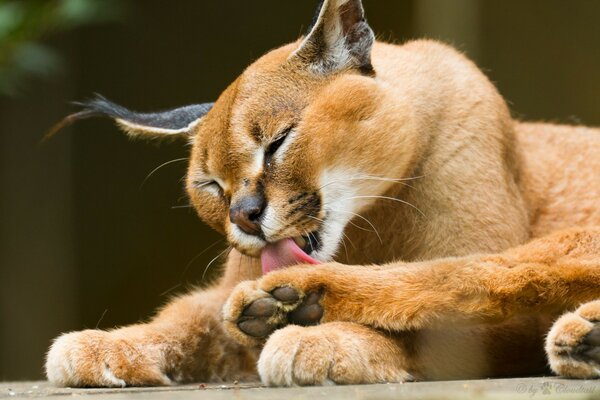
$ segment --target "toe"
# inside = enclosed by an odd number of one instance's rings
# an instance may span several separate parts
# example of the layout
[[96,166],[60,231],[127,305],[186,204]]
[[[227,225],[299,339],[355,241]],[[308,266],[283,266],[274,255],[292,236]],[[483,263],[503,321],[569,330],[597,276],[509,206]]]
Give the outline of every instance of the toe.
[[262,338],[268,336],[275,328],[264,319],[247,319],[249,320],[240,321],[238,324],[239,329],[244,333],[252,337],[258,338]]
[[590,332],[585,335],[583,339],[583,343],[587,345],[596,346],[600,346],[600,325],[595,325]]
[[271,294],[274,298],[282,302],[287,303],[292,303],[296,302],[300,299],[300,295],[297,290],[291,287],[287,286],[282,286],[284,287],[279,287],[273,290]]
[[251,317],[263,318],[267,318],[273,315],[277,312],[277,308],[276,301],[271,298],[261,298],[253,302],[244,309],[242,316]]
[[595,301],[589,302],[582,305],[577,309],[576,314],[587,320],[592,322],[596,322],[600,321],[600,301]]
[[291,323],[306,326],[315,325],[319,323],[323,315],[323,307],[318,303],[321,297],[320,293],[315,292],[307,295],[303,302],[298,307],[298,308],[291,312],[288,317]]

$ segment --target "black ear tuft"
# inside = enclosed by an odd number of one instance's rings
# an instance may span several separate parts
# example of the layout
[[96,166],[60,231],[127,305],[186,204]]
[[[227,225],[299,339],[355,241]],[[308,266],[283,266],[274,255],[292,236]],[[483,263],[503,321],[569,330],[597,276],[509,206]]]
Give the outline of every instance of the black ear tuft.
[[333,73],[338,71],[354,69],[365,75],[375,75],[371,62],[371,52],[374,41],[374,35],[364,16],[364,11],[361,0],[322,0],[319,4],[309,32],[297,50],[293,53],[292,57],[307,65],[311,71],[321,74]]
[[149,138],[164,137],[189,137],[193,133],[193,129],[212,108],[214,104],[210,103],[190,105],[157,113],[141,113],[133,112],[111,101],[100,95],[95,95],[95,97],[87,101],[74,103],[82,107],[81,111],[70,115],[57,124],[46,134],[45,138],[49,138],[62,129],[79,120],[95,117],[104,117],[113,119],[125,131],[132,137],[145,137]]
[[319,0],[319,2],[316,11],[310,24],[307,30],[306,35],[308,36],[312,31],[318,22],[321,11],[325,2],[325,0]]

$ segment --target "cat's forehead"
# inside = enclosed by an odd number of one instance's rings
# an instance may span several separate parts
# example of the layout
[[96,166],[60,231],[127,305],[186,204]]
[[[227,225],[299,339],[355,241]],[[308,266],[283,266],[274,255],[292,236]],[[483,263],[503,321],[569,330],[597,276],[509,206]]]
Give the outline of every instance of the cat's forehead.
[[300,123],[303,111],[310,102],[315,93],[315,88],[323,84],[302,69],[298,69],[287,59],[297,45],[288,45],[269,53],[250,66],[221,96],[201,127],[202,132],[196,136],[202,139],[195,145],[199,149],[194,153],[207,171],[219,170],[220,174],[241,175],[249,168],[256,164],[257,154],[264,150],[272,141],[284,132]]

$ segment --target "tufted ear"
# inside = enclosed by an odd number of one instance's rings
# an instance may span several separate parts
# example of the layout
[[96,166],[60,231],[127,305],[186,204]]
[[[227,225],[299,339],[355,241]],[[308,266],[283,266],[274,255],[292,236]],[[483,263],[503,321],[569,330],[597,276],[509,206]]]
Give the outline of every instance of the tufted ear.
[[82,107],[82,111],[69,115],[57,124],[47,133],[46,138],[50,137],[60,130],[79,120],[94,117],[107,117],[112,119],[131,137],[138,138],[184,138],[189,140],[192,136],[195,128],[212,108],[214,103],[197,104],[155,113],[141,113],[133,112],[108,100],[102,96],[96,95],[92,100],[75,104]]
[[364,12],[361,0],[322,0],[320,4],[308,34],[302,42],[299,48],[292,56],[308,64],[313,71],[322,74],[330,73],[342,70],[355,69],[366,75],[373,75],[374,71],[371,62],[371,51],[374,40],[374,35],[364,16]]

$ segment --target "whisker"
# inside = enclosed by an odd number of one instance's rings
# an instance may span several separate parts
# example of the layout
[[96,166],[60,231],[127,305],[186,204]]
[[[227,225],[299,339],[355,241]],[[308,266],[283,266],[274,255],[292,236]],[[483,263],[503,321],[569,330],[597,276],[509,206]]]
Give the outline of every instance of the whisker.
[[347,246],[345,240],[347,238],[342,237],[341,240],[342,238],[341,242],[344,248],[344,249],[346,256],[346,260],[349,260],[349,258]]
[[361,215],[360,214],[349,211],[328,209],[328,211],[335,212],[333,213],[338,212],[350,214],[359,218],[360,218],[369,224],[373,230],[373,231],[366,229],[355,224],[351,221],[348,222],[357,228],[365,231],[372,232],[376,234],[381,244],[383,244],[383,241],[378,231],[372,223],[368,219]]
[[193,208],[194,206],[189,204],[188,205],[172,206],[171,209],[176,209]]
[[105,309],[101,315],[99,319],[96,324],[95,329],[99,329],[98,328],[101,322],[105,316],[108,311],[108,309]]
[[311,240],[310,241],[310,237],[309,233],[305,230],[302,231],[304,231],[306,236],[308,239],[309,244],[313,253],[315,252],[315,250]]
[[155,173],[160,169],[165,166],[178,162],[187,161],[188,159],[186,156],[185,158],[181,158],[168,161],[160,165],[151,171],[146,177],[143,181],[140,186],[140,188],[142,188],[148,179]]
[[405,178],[398,178],[380,177],[369,175],[359,176],[352,177],[345,179],[339,179],[331,181],[320,187],[318,190],[320,190],[332,184],[352,181],[359,180],[375,180],[391,182],[395,183],[399,183],[409,187],[414,188],[413,186],[406,183],[405,182],[416,180],[428,176],[426,175],[422,175],[413,177]]
[[[353,248],[356,248],[351,240],[344,231],[342,231],[342,235],[349,241]],[[307,217],[317,220],[324,224],[325,222],[324,220],[313,216],[307,215]]]
[[352,241],[344,231],[342,231],[342,234],[344,238],[348,240],[353,248],[356,249],[356,247]]
[[[280,228],[276,230],[270,227],[262,224],[270,230],[274,232],[269,236],[275,237],[279,236],[283,232],[287,231],[287,228],[291,227],[290,221],[286,221],[286,220],[277,215],[274,215],[275,222],[281,226]],[[302,217],[298,221],[294,221],[293,225],[299,229],[302,224]],[[317,219],[319,221],[323,224],[326,222],[324,220],[313,217],[313,219]],[[309,215],[303,215],[307,217],[312,217]]]
[[182,284],[181,282],[167,289],[161,293],[160,292],[159,297],[165,296],[165,295],[182,286],[183,286],[183,282]]
[[424,175],[410,178],[402,179],[390,178],[384,177],[380,177],[369,175],[364,175],[366,176],[358,177],[354,177],[350,179],[351,181],[356,180],[370,180],[388,182],[396,183],[415,189],[415,187],[405,182],[410,181],[411,181],[424,177]]
[[183,271],[180,276],[180,280],[182,280],[192,264],[201,256],[221,242],[225,240],[226,239],[221,238],[210,245],[199,253],[194,256],[185,266]]
[[333,203],[345,200],[356,199],[367,199],[371,198],[376,199],[381,199],[393,201],[407,205],[419,212],[423,217],[427,217],[426,216],[419,208],[412,204],[406,201],[399,199],[391,197],[385,196],[377,196],[374,195],[370,196],[354,196],[347,198],[339,199],[333,202],[331,203]]
[[213,263],[218,259],[226,252],[232,252],[230,251],[234,248],[232,246],[228,246],[225,250],[220,253],[209,262],[205,268],[201,278],[201,281],[204,281],[205,275],[208,270]]
[[322,223],[324,223],[326,222],[322,219],[314,216],[308,215],[306,215],[306,217],[316,220]]

